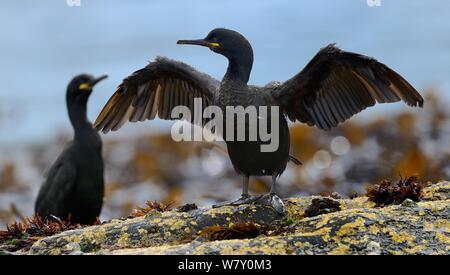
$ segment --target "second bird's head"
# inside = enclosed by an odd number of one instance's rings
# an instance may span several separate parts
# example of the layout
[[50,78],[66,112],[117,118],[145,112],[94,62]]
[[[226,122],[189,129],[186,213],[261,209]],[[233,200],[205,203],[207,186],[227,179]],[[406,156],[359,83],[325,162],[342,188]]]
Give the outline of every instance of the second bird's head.
[[236,61],[243,60],[247,59],[253,61],[253,53],[252,48],[248,40],[244,36],[237,32],[232,30],[221,28],[216,28],[209,33],[206,37],[202,39],[188,40],[181,40],[177,41],[177,44],[182,44],[197,45],[207,47],[213,51],[226,57],[230,60]]
[[80,104],[84,104],[88,99],[92,91],[94,86],[101,81],[107,78],[107,75],[103,75],[99,77],[94,77],[91,75],[85,74],[81,74],[74,77],[70,82],[67,89],[67,103],[71,102]]

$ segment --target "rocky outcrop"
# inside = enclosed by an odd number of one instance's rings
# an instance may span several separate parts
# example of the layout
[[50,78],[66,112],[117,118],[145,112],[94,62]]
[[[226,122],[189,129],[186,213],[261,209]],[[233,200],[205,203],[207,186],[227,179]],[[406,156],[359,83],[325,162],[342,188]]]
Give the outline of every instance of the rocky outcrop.
[[[238,207],[201,208],[183,212],[172,211],[162,212],[153,211],[144,216],[136,218],[110,221],[101,225],[69,231],[39,240],[30,249],[30,254],[450,254],[450,182],[442,182],[426,187],[423,191],[422,201],[417,202],[407,199],[402,204],[377,207],[364,196],[353,199],[328,199],[322,202],[320,197],[293,198],[285,200],[287,215],[280,215],[268,206],[243,205]],[[238,230],[237,225],[249,225],[251,233],[246,235]],[[311,211],[311,203],[315,198],[314,205],[324,208],[331,207],[322,211]],[[227,230],[234,233],[227,235]]]

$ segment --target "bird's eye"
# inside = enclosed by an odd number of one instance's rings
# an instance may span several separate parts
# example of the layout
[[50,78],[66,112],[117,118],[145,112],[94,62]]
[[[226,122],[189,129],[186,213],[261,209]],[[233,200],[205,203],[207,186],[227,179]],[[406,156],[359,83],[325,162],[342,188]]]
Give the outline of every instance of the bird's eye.
[[79,85],[79,90],[89,90],[91,89],[91,85],[88,83],[83,83]]

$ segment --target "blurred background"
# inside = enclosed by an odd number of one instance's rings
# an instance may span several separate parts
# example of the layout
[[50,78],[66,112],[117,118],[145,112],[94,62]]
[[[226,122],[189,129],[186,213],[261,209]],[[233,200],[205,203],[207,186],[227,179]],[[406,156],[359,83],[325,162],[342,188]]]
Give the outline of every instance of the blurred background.
[[[401,103],[377,106],[367,110],[328,133],[300,124],[291,124],[292,154],[305,164],[299,167],[290,165],[279,181],[279,192],[284,196],[327,194],[336,191],[344,195],[363,194],[365,184],[388,178],[418,174],[425,180],[450,179],[450,117],[448,109],[450,101],[450,1],[403,1],[369,0],[382,5],[370,7],[366,0],[272,1],[257,0],[199,1],[158,1],[80,0],[80,6],[69,6],[65,0],[39,1],[12,1],[0,0],[0,189],[0,227],[20,217],[33,214],[34,200],[45,172],[71,137],[72,133],[65,106],[66,85],[74,75],[85,72],[97,75],[108,72],[110,78],[97,86],[89,102],[89,117],[93,121],[124,76],[144,66],[158,54],[186,62],[218,79],[225,73],[227,63],[225,59],[202,48],[176,46],[177,39],[203,38],[214,27],[232,28],[244,34],[252,44],[256,56],[250,83],[261,85],[274,80],[283,81],[297,73],[321,47],[334,42],[344,49],[373,56],[401,74],[426,97],[425,108],[413,109]],[[106,197],[101,219],[127,216],[136,205],[142,205],[148,200],[205,205],[240,197],[241,179],[235,173],[227,156],[220,150],[210,145],[198,143],[175,143],[170,137],[171,122],[159,120],[127,125],[118,132],[103,135],[106,166]],[[253,194],[268,191],[270,178],[252,178],[250,189]]]

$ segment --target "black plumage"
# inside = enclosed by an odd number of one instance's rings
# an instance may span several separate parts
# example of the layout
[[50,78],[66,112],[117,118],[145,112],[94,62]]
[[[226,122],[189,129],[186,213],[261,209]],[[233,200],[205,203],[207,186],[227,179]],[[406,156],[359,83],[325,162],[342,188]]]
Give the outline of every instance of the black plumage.
[[87,118],[86,112],[88,99],[94,86],[100,81],[106,78],[106,76],[96,78],[84,74],[75,77],[68,85],[66,96],[66,100],[69,117],[74,130],[74,136],[73,141],[69,143],[48,171],[45,181],[41,187],[35,205],[35,213],[46,219],[56,217],[63,220],[67,220],[75,224],[92,224],[97,220],[102,207],[104,191],[104,172],[102,154],[102,142],[99,135]]
[[205,39],[191,40],[180,40],[177,44],[188,44],[204,46],[219,54],[224,55],[229,61],[228,69],[221,82],[210,77],[183,63],[160,57],[143,68],[126,78],[105,106],[95,122],[95,127],[104,132],[119,129],[125,121],[141,121],[155,118],[157,113],[161,119],[170,119],[170,110],[177,105],[187,106],[193,112],[193,97],[203,97],[204,106],[217,105],[223,110],[228,106],[280,106],[279,134],[280,145],[275,152],[260,152],[261,141],[226,141],[229,156],[236,171],[243,176],[243,196],[237,203],[249,202],[248,181],[250,175],[272,175],[273,182],[269,198],[270,203],[282,210],[282,202],[274,196],[276,179],[285,169],[290,158],[289,153],[290,144],[288,127],[286,117],[293,121],[298,121],[327,130],[338,125],[362,110],[377,103],[395,102],[401,100],[412,106],[423,106],[423,98],[406,80],[385,65],[372,58],[358,54],[342,51],[334,45],[330,45],[320,50],[301,72],[283,83],[271,82],[262,88],[247,84],[253,64],[253,51],[249,42],[238,32],[221,28],[212,30]]

